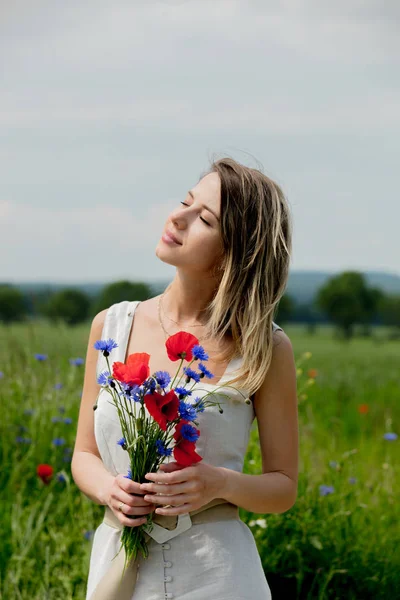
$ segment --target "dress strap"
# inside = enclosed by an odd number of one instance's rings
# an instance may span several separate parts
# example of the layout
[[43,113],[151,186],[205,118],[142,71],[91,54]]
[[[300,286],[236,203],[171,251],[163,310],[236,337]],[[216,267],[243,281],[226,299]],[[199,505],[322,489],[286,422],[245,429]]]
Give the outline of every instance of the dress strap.
[[283,331],[283,329],[278,325],[274,322],[272,322],[273,327],[273,331],[279,330]]

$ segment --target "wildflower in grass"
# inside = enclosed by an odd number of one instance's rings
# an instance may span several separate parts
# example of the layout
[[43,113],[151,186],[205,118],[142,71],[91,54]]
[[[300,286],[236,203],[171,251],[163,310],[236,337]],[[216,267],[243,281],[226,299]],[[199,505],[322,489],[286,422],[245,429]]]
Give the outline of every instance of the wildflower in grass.
[[67,424],[71,424],[72,422],[72,418],[70,417],[65,417],[64,419],[64,423]]
[[193,405],[189,404],[187,404],[182,400],[180,400],[179,405],[179,413],[181,417],[182,418],[188,421],[194,421],[196,418],[197,414],[196,410]]
[[200,380],[200,376],[197,372],[192,369],[188,367],[184,367],[183,370],[186,375],[186,383],[189,383],[192,378],[195,382],[199,382]]
[[159,439],[157,439],[156,442],[156,446],[158,454],[159,454],[162,456],[170,456],[172,453],[172,448],[167,448],[163,442]]
[[75,359],[70,359],[70,364],[74,366],[79,366],[83,364],[84,363],[84,359],[82,358],[77,358]]
[[59,406],[59,412],[63,414],[64,412],[65,414],[65,410],[66,410],[64,406]]
[[201,372],[200,374],[200,378],[202,378],[206,377],[211,379],[213,376],[213,375],[206,367],[206,366],[201,363],[199,363],[198,367]]
[[179,397],[181,399],[187,396],[192,395],[192,391],[187,389],[183,387],[176,387],[175,390],[175,392]]
[[26,438],[21,436],[17,436],[15,439],[16,442],[19,443],[25,444],[29,444],[33,441],[32,440],[31,438]]
[[154,373],[158,385],[162,388],[166,388],[170,382],[171,381],[171,377],[167,371],[158,371]]
[[110,353],[113,349],[118,347],[118,345],[113,339],[109,338],[108,340],[99,340],[95,342],[94,347],[96,349],[102,351],[104,357],[108,357]]
[[123,437],[117,441],[117,445],[119,445],[124,449],[126,449],[126,439]]
[[30,416],[34,414],[35,410],[33,409],[25,409],[24,411],[24,415],[25,414]]
[[63,384],[61,383],[57,383],[54,385],[54,389],[61,389],[63,386]]
[[367,414],[369,412],[369,408],[368,404],[360,404],[358,407],[358,412],[361,414]]
[[38,361],[43,361],[47,360],[48,356],[48,355],[37,353],[36,352],[35,357]]
[[354,477],[350,477],[348,480],[349,483],[351,484],[355,484],[357,481],[358,480]]
[[333,461],[329,461],[329,466],[332,468],[337,469],[339,465],[337,461],[331,460]]
[[56,477],[57,481],[62,482],[62,483],[66,482],[66,478],[64,474],[62,473],[57,473]]
[[307,372],[307,376],[310,378],[315,379],[317,377],[318,373],[316,369],[309,369]]
[[60,422],[62,421],[62,417],[57,416],[53,416],[51,420],[53,423]]
[[386,432],[383,436],[384,439],[389,441],[393,441],[397,439],[397,434],[393,432]]
[[1,380],[4,376],[4,374],[1,370],[0,372],[0,378]]
[[36,472],[39,477],[40,477],[44,484],[49,484],[54,471],[52,466],[47,464],[39,464],[37,467]]
[[52,444],[55,446],[61,446],[65,444],[66,443],[64,438],[60,437],[61,438],[56,438],[52,440]]
[[94,530],[86,530],[83,535],[86,540],[90,541],[92,539],[94,532]]
[[320,484],[319,489],[320,495],[323,496],[333,493],[335,491],[333,486],[321,485]]
[[209,358],[209,356],[201,345],[197,344],[192,349],[193,358],[196,360],[200,360],[207,361]]

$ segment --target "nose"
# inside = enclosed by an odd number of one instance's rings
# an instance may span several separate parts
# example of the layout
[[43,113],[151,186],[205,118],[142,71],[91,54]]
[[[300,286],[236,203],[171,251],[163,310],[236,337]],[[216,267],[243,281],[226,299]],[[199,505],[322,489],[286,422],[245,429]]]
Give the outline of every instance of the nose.
[[174,225],[176,227],[179,229],[184,229],[186,226],[186,218],[182,210],[178,210],[173,212],[170,217],[171,221]]

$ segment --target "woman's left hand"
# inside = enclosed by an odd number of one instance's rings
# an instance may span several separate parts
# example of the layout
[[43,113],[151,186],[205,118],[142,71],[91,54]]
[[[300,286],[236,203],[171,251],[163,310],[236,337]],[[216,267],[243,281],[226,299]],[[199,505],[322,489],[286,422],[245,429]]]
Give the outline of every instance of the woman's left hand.
[[220,498],[226,479],[226,470],[203,462],[197,463],[189,467],[182,467],[175,462],[160,464],[158,472],[148,473],[145,477],[155,483],[145,483],[140,485],[140,489],[146,492],[144,499],[155,504],[165,505],[156,509],[156,513],[164,515],[178,515],[193,511],[203,506],[215,498]]

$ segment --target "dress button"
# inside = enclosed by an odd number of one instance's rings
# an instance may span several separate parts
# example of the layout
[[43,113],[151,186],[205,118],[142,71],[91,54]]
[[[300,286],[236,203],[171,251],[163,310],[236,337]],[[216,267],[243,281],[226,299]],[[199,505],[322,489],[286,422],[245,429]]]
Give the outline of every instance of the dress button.
[[170,549],[171,546],[169,545],[171,544],[165,543],[163,545],[162,543],[162,548],[165,549]]
[[171,561],[168,561],[164,562],[164,567],[171,567],[172,565]]
[[172,580],[172,576],[169,575],[164,577],[164,582],[171,582]]
[[172,599],[174,597],[172,593],[171,592],[167,592],[164,597],[166,599]]

